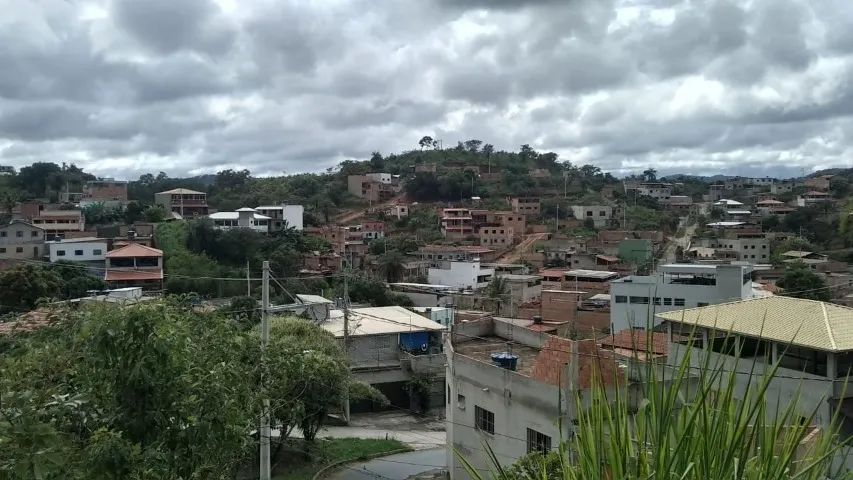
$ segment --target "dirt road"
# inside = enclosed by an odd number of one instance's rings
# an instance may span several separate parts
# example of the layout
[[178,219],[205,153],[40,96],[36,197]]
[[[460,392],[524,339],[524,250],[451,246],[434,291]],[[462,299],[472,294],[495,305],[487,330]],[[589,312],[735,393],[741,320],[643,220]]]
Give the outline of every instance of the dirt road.
[[333,219],[334,223],[343,225],[353,222],[363,217],[369,209],[382,209],[382,208],[394,205],[402,200],[405,196],[405,194],[400,194],[387,201],[376,204],[364,209],[358,209],[345,212]]
[[524,258],[525,254],[530,253],[537,242],[548,238],[550,234],[548,233],[525,234],[524,240],[507,252],[499,257],[495,263],[511,264],[519,261]]

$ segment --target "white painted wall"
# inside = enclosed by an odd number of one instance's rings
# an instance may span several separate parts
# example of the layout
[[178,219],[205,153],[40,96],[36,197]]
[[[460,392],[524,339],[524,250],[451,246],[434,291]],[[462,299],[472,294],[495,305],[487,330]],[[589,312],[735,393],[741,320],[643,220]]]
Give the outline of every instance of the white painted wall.
[[86,262],[101,261],[105,261],[107,250],[107,241],[78,242],[60,242],[46,242],[48,256],[51,262],[56,262],[61,260]]
[[599,228],[607,225],[613,215],[613,210],[611,206],[603,205],[578,205],[576,206],[571,206],[572,211],[575,218],[581,221],[583,221],[588,218],[592,219],[596,227]]
[[[428,283],[436,285],[445,285],[457,288],[466,289],[474,289],[485,288],[491,280],[495,273],[493,268],[483,268],[479,262],[449,262],[448,269],[440,268],[430,268],[428,271]],[[485,281],[482,277],[486,277]]]
[[[652,319],[655,313],[698,307],[699,303],[714,304],[751,298],[752,292],[752,281],[742,282],[744,273],[751,271],[751,267],[738,265],[716,265],[707,270],[717,275],[716,285],[689,285],[665,283],[664,273],[672,270],[663,265],[654,276],[634,276],[612,281],[610,285],[611,303],[611,330],[615,332],[628,328],[645,328],[651,324],[655,326],[661,322]],[[631,302],[631,297],[648,297],[648,304]],[[676,305],[676,299],[684,299],[684,305]],[[655,305],[654,297],[660,297],[660,305]],[[673,299],[668,306],[666,302],[667,298]]]

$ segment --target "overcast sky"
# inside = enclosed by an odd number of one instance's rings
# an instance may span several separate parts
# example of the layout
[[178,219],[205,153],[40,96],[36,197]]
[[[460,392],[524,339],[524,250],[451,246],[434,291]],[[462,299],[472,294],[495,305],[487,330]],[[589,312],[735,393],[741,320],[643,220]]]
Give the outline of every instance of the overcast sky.
[[226,168],[248,168],[258,175],[320,171],[343,160],[414,149],[423,134],[441,138],[447,146],[473,137],[510,151],[525,143],[575,163],[591,163],[616,174],[636,173],[651,165],[661,172],[793,175],[833,166],[853,166],[853,4],[848,0],[675,1],[671,0],[351,0],[0,0],[0,164],[22,166],[37,161],[74,162],[102,176],[137,178],[141,173],[165,171],[172,176],[209,173]]

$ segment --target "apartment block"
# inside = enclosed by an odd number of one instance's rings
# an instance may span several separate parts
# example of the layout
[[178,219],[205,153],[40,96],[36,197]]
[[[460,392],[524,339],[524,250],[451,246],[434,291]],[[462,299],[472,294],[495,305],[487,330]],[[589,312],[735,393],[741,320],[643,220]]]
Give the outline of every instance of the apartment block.
[[67,235],[70,236],[77,232],[81,232],[85,230],[85,218],[81,210],[49,210],[45,209],[38,212],[37,216],[32,218],[32,224],[43,229],[45,233],[45,240],[52,240],[58,238],[63,238]]
[[187,217],[204,216],[208,214],[208,206],[206,198],[206,193],[182,188],[178,188],[171,190],[160,192],[155,194],[155,204],[161,206],[168,212],[179,215],[182,218]]
[[662,312],[752,298],[752,265],[711,265],[689,264],[670,264],[660,266],[656,274],[645,276],[629,276],[610,282],[611,306],[611,331],[618,331],[628,328],[644,329],[656,326],[655,315]]
[[541,199],[538,197],[512,197],[510,200],[513,212],[522,214],[531,217],[536,217],[540,215],[541,211]]
[[371,173],[363,175],[350,175],[347,179],[348,190],[351,194],[363,199],[371,203],[382,202],[388,201],[394,197],[398,191],[393,181],[393,176],[388,173]]
[[479,242],[482,246],[498,248],[505,248],[509,247],[513,244],[515,236],[514,231],[511,227],[505,227],[501,225],[487,225],[483,226],[480,226],[478,232]]
[[476,231],[474,225],[471,210],[467,208],[446,208],[442,210],[441,223],[441,229],[444,237],[450,240],[462,240],[474,236]]
[[101,203],[109,207],[121,207],[128,203],[128,182],[111,179],[100,179],[86,182],[83,189],[82,196],[79,202],[81,208],[94,204]]

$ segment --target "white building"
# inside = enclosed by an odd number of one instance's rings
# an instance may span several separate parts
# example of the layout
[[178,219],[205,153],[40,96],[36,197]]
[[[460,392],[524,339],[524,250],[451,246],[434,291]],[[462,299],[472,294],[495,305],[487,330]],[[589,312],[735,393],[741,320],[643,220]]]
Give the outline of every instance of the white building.
[[222,230],[227,230],[235,228],[249,228],[262,233],[268,233],[269,231],[271,218],[267,216],[257,213],[255,209],[249,208],[242,208],[232,212],[219,212],[211,214],[207,217],[213,221],[215,228]]
[[611,221],[613,214],[613,207],[606,205],[572,205],[571,209],[575,218],[581,221],[584,221],[589,218],[592,219],[596,228],[600,228],[605,226]]
[[282,230],[286,228],[292,228],[301,232],[304,228],[304,206],[300,205],[291,205],[283,204],[278,206],[260,206],[255,209],[257,213],[270,218],[269,225],[269,231],[273,232]]
[[663,312],[752,298],[752,283],[751,279],[752,265],[717,265],[671,264],[660,266],[655,274],[647,276],[630,276],[610,281],[611,307],[611,331],[615,332],[628,328],[640,328],[655,327],[654,315]]
[[722,199],[712,204],[716,207],[722,209],[726,211],[735,210],[744,210],[744,204],[738,201],[730,199]]
[[486,443],[503,465],[510,465],[527,454],[558,449],[561,441],[572,439],[576,395],[589,398],[583,391],[589,390],[595,378],[601,378],[609,394],[615,394],[615,385],[624,385],[622,374],[612,355],[599,349],[593,340],[575,341],[542,333],[519,325],[510,320],[486,318],[455,325],[445,341],[447,392],[446,412],[447,426],[447,464],[452,480],[462,480],[470,478],[460,455],[476,469],[488,471],[493,467],[486,449]]
[[770,242],[762,232],[757,234],[733,234],[731,238],[706,238],[702,239],[698,242],[700,246],[720,250],[724,250],[732,252],[735,259],[753,264],[765,264],[770,262]]
[[645,182],[638,185],[637,192],[639,195],[651,197],[661,201],[664,200],[668,200],[672,194],[672,184],[668,183],[652,182]]
[[364,176],[382,184],[393,184],[393,178],[392,174],[388,173],[369,173]]
[[489,268],[483,267],[479,261],[463,262],[452,261],[450,262],[444,262],[439,268],[429,268],[428,273],[428,282],[431,284],[444,285],[460,289],[474,290],[486,287],[491,281],[495,273],[494,268]]
[[106,239],[91,237],[58,240],[45,242],[46,250],[46,254],[51,262],[56,262],[62,260],[80,262],[105,262],[108,244]]
[[449,328],[454,324],[455,312],[453,308],[447,307],[419,307],[410,307],[411,310],[423,316],[448,328]]
[[513,303],[517,305],[528,302],[540,298],[542,294],[542,277],[539,275],[513,274],[498,274],[497,276],[506,282],[507,290],[512,299]]

